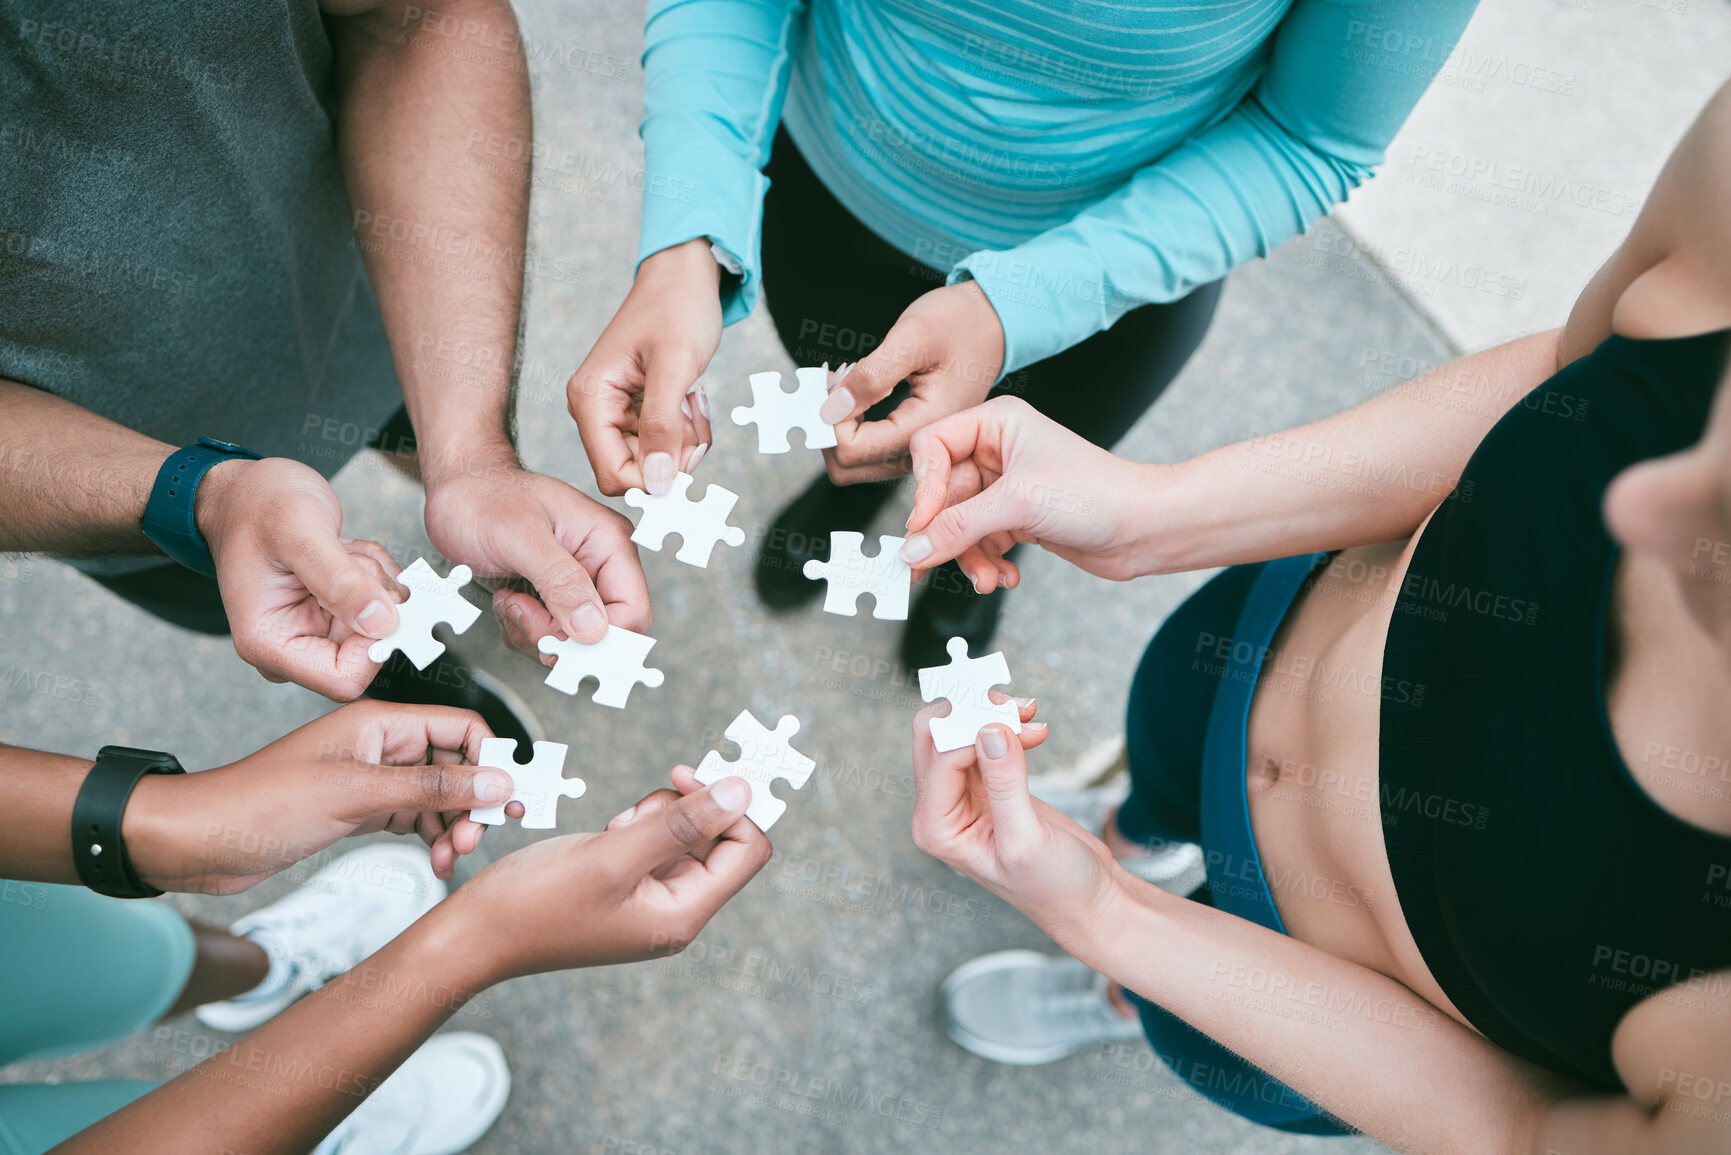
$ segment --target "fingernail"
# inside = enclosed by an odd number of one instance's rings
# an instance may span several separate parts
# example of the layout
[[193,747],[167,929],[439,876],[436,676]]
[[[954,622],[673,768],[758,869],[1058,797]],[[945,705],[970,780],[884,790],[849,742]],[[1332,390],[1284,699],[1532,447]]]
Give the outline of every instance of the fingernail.
[[1029,730],[1036,730],[1043,731],[1047,729],[1048,724],[1045,722],[1028,722],[1024,724],[1024,729]]
[[707,420],[711,415],[710,407],[706,389],[700,385],[696,393],[698,408],[703,417]]
[[670,454],[663,452],[656,452],[648,455],[644,463],[643,472],[647,492],[652,495],[666,494],[670,490],[674,472],[674,464]]
[[1032,697],[1018,697],[1013,699],[1018,708],[1025,710],[1035,705],[1036,699]]
[[513,783],[509,777],[499,771],[487,770],[476,775],[473,783],[475,796],[484,803],[496,804],[509,800]]
[[681,401],[681,409],[683,414],[688,418],[693,418],[690,395],[689,394]]
[[1007,574],[1000,572],[997,579],[997,586],[1001,588],[1009,588],[1009,577]]
[[606,620],[600,609],[592,603],[585,603],[577,608],[572,615],[572,627],[574,636],[579,633],[590,633],[605,627]]
[[689,453],[684,469],[685,473],[693,473],[699,463],[703,458],[708,448],[708,442],[696,446]]
[[748,784],[742,779],[735,777],[729,777],[718,782],[713,789],[712,796],[718,806],[725,810],[743,809],[749,804],[751,793]]
[[915,534],[904,542],[900,550],[900,555],[903,561],[911,565],[919,562],[932,554],[932,546],[927,536],[923,534]]
[[364,634],[376,638],[381,638],[391,631],[393,611],[388,603],[382,600],[376,599],[369,602],[358,615],[357,622]]
[[849,373],[856,363],[852,362],[844,362],[834,371],[833,382],[839,384]]
[[507,615],[513,624],[521,628],[523,621],[524,609],[520,603],[514,601],[509,604],[507,611]]
[[634,818],[637,807],[632,805],[614,817],[608,824],[609,827],[627,824]]
[[982,750],[986,757],[996,759],[1004,757],[1007,753],[1008,748],[1005,727],[993,725],[980,730],[980,743]]
[[829,393],[821,407],[818,415],[820,420],[831,425],[848,417],[855,405],[855,400],[852,394],[844,388],[838,388]]

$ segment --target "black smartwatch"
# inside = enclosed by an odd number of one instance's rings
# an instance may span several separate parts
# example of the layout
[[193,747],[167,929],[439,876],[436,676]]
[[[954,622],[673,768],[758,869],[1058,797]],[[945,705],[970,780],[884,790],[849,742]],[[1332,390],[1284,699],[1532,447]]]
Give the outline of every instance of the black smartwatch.
[[72,846],[75,865],[81,882],[93,891],[116,898],[152,898],[164,893],[142,882],[129,860],[121,832],[123,814],[137,782],[148,773],[179,774],[186,773],[175,757],[164,752],[110,745],[101,749],[75,800],[72,819]]

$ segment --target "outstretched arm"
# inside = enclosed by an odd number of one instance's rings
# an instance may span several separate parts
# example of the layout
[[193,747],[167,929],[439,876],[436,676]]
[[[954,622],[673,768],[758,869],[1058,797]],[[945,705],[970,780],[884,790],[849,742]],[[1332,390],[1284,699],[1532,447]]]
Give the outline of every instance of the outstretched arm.
[[710,416],[704,391],[690,392],[716,352],[723,328],[749,314],[759,296],[761,223],[767,180],[763,175],[785,97],[802,0],[651,0],[646,20],[644,114],[640,130],[645,150],[641,231],[633,289],[567,385],[568,402],[602,493],[618,495],[633,487],[666,494],[677,471],[694,472],[711,442]]
[[695,938],[708,919],[769,860],[769,840],[743,817],[750,789],[737,777],[700,790],[685,767],[674,775],[686,797],[664,790],[651,795],[599,834],[578,834],[537,842],[493,864],[377,953],[232,1046],[54,1148],[62,1155],[122,1150],[144,1154],[229,1150],[268,1155],[309,1150],[342,1120],[448,1018],[489,985],[518,975],[640,960],[675,953]]
[[916,497],[903,557],[922,570],[956,557],[981,589],[1018,580],[1016,567],[1001,556],[1013,541],[1033,541],[1098,575],[1117,579],[1218,566],[1385,541],[1411,534],[1453,490],[1474,449],[1505,411],[1556,370],[1556,332],[1527,337],[1457,361],[1336,415],[1284,432],[1255,437],[1174,465],[1129,462],[1083,441],[1013,397],[995,399],[930,426],[912,439]]
[[509,0],[327,0],[339,95],[338,143],[359,245],[373,284],[416,437],[419,467],[427,488],[426,522],[429,538],[442,554],[486,577],[526,577],[541,598],[500,590],[495,600],[510,643],[541,661],[535,642],[553,632],[594,643],[613,624],[642,631],[650,622],[648,593],[626,521],[559,480],[524,470],[512,443],[510,425],[524,276],[532,130],[525,53]]
[[[396,627],[397,566],[379,544],[342,537],[342,511],[331,485],[312,468],[287,458],[223,461],[210,468],[199,484],[194,507],[195,522],[208,543],[238,655],[274,681],[289,680],[337,700],[355,698],[379,669],[366,653],[371,642]],[[175,448],[46,392],[10,380],[0,382],[0,550],[40,552],[75,557],[159,554],[141,524],[158,472]]]
[[[457,856],[473,851],[483,831],[465,812],[509,798],[513,783],[506,772],[472,766],[488,732],[477,716],[465,710],[361,701],[332,711],[230,765],[183,775],[147,775],[139,781],[125,806],[122,833],[132,865],[144,883],[167,892],[236,893],[346,837],[376,832],[417,833],[431,846],[432,863],[439,878],[450,878]],[[79,885],[72,849],[73,808],[93,764],[88,759],[0,745],[0,781],[5,781],[14,821],[6,839],[0,841],[0,878]]]
[[915,843],[1022,910],[1075,957],[1170,1012],[1349,1124],[1398,1150],[1437,1153],[1507,1152],[1517,1155],[1607,1155],[1632,1151],[1677,1155],[1723,1151],[1731,1131],[1731,1038],[1722,1026],[1731,1014],[1731,974],[1703,976],[1683,991],[1661,992],[1630,1011],[1613,1040],[1613,1052],[1628,1095],[1596,1095],[1515,1057],[1382,973],[1231,915],[1166,893],[1123,872],[1100,841],[1028,792],[1024,747],[1044,731],[987,726],[974,746],[942,755],[932,750],[926,710],[915,723]]

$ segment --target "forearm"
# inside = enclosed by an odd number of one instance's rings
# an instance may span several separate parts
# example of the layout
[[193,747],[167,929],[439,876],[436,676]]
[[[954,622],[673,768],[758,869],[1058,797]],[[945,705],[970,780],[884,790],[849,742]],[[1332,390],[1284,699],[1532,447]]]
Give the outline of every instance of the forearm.
[[[72,853],[72,814],[78,796],[94,763],[90,759],[0,744],[0,782],[5,784],[10,805],[11,827],[0,845],[0,878],[81,886]],[[139,779],[123,813],[121,830],[131,864],[144,881],[166,891],[190,889],[176,880],[198,876],[198,869],[211,852],[209,830],[200,829],[198,792],[215,780],[205,775],[153,775]]]
[[1046,358],[1113,324],[1122,314],[1144,303],[1172,301],[1304,232],[1372,174],[1389,144],[1458,39],[1477,0],[1295,0],[1275,30],[1267,66],[1255,88],[1227,115],[1133,175],[1123,188],[1079,212],[1070,220],[1007,250],[971,253],[950,275],[977,279],[998,312],[1006,333],[1005,373]]
[[90,760],[0,744],[0,782],[4,782],[9,802],[9,827],[6,837],[0,840],[0,877],[18,880],[79,885],[71,850],[71,817],[77,794],[92,765]]
[[1390,978],[1255,924],[1135,883],[1090,942],[1066,944],[1081,960],[1172,1013],[1338,1117],[1398,1150],[1433,1152],[1529,1151],[1537,1122],[1565,1091],[1556,1079],[1503,1051]]
[[1459,360],[1333,416],[1285,432],[1256,437],[1212,451],[1175,466],[1145,466],[1154,475],[1142,489],[1140,569],[1148,573],[1185,571],[1393,540],[1410,535],[1455,488],[1472,453],[1505,412],[1556,371],[1557,332],[1552,331],[1520,339]]
[[142,518],[157,473],[174,448],[41,390],[15,382],[0,380],[0,499],[0,551],[39,552],[72,557],[158,553],[141,531]]
[[437,907],[380,951],[227,1049],[74,1136],[53,1150],[65,1154],[125,1150],[142,1154],[228,1150],[261,1154],[309,1151],[483,985],[454,964],[464,952]]
[[[373,283],[415,434],[423,475],[430,484],[459,471],[516,465],[508,424],[523,280],[529,193],[528,151],[532,133],[526,63],[512,10],[506,0],[456,0],[425,14],[389,2],[361,15],[332,21],[339,80],[338,145],[364,262]],[[490,160],[489,141],[521,149],[523,164]],[[446,25],[470,30],[459,42],[441,34]]]
[[750,313],[759,293],[761,223],[767,180],[762,174],[779,121],[790,75],[801,0],[652,0],[646,19],[644,117],[641,127],[646,166],[638,263],[672,246],[700,238],[711,241],[739,266],[738,273],[720,283],[724,322],[730,325]]

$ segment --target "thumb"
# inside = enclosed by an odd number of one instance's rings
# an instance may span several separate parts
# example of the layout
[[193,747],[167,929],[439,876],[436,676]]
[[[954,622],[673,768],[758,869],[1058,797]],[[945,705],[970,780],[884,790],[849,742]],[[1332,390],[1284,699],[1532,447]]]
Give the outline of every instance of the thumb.
[[509,800],[514,788],[513,778],[504,770],[453,764],[422,764],[397,766],[351,763],[348,771],[341,767],[323,779],[342,796],[338,810],[352,822],[402,810],[444,812],[460,811],[497,806]]
[[935,515],[922,531],[909,537],[901,548],[901,558],[909,564],[927,569],[953,559],[994,533],[1027,529],[1023,501],[1013,494],[1002,478],[970,499],[943,509]]
[[369,565],[367,559],[346,549],[334,533],[321,531],[310,536],[295,539],[295,544],[278,558],[279,563],[293,573],[321,605],[334,617],[359,634],[376,639],[384,637],[397,627],[396,591],[375,565]]
[[898,321],[878,347],[862,359],[837,381],[819,411],[819,419],[832,425],[865,412],[870,406],[883,399],[903,380],[927,366],[924,342],[920,337],[918,327],[910,323]]
[[1001,723],[983,727],[976,738],[977,762],[995,832],[994,838],[1001,858],[1009,850],[1032,847],[1038,838],[1041,824],[1034,810],[1029,793],[1026,760],[1019,738]]
[[621,829],[625,858],[637,870],[646,872],[668,863],[713,841],[742,817],[752,798],[751,786],[741,777],[729,777],[660,807]]
[[701,371],[691,358],[662,350],[646,367],[645,384],[638,424],[638,451],[647,492],[655,496],[669,492],[676,473],[684,469],[691,446],[686,445],[687,420],[681,408],[686,393]]
[[588,572],[550,531],[541,531],[538,526],[534,537],[517,542],[523,554],[510,560],[520,563],[517,569],[532,583],[558,628],[574,639],[587,644],[599,642],[607,633],[608,619],[601,599]]

